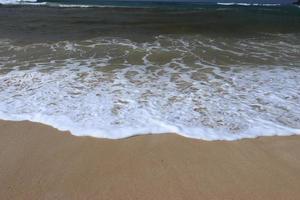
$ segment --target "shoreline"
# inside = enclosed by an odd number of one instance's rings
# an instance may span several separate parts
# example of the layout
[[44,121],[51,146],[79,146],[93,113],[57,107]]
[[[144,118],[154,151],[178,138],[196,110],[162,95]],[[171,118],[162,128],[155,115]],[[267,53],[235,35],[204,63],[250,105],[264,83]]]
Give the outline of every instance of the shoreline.
[[[5,118],[4,119],[0,119],[0,126],[2,122],[3,123],[17,123],[26,124],[39,125],[47,127],[54,129],[55,132],[57,132],[69,135],[75,137],[89,138],[93,139],[106,140],[110,141],[113,140],[119,141],[142,136],[143,137],[151,136],[156,135],[173,135],[181,137],[190,140],[197,140],[201,142],[232,142],[246,140],[254,140],[260,138],[277,137],[281,137],[300,136],[300,131],[299,134],[295,128],[294,132],[290,131],[292,130],[287,130],[287,132],[283,134],[281,133],[262,134],[246,135],[245,134],[238,137],[233,138],[221,137],[217,139],[214,138],[216,137],[210,137],[204,136],[212,130],[209,130],[208,128],[208,132],[204,132],[206,134],[199,137],[192,137],[186,134],[178,132],[159,132],[147,133],[133,134],[129,134],[129,136],[125,136],[114,138],[116,137],[102,137],[96,134],[92,133],[83,133],[73,132],[64,126],[62,129],[57,126],[47,122],[43,122],[27,120],[13,120]],[[201,132],[203,132],[204,131],[202,129]]]
[[67,132],[61,132],[46,125],[30,122],[14,122],[0,120],[0,196],[4,199],[168,199],[200,199],[300,199],[300,193],[298,187],[300,180],[300,136],[275,136],[261,137],[254,139],[244,139],[236,141],[206,141],[186,138],[173,134],[145,135],[116,140],[72,136]]

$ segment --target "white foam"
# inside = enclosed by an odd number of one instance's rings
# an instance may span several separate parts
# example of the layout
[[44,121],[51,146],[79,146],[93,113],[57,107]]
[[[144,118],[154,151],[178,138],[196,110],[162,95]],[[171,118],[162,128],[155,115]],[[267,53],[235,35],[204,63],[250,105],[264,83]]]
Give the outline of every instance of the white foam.
[[253,4],[245,3],[238,3],[235,5],[246,6],[251,6]]
[[[71,8],[86,8],[97,7],[101,8],[104,7],[108,7],[110,6],[94,5],[76,4],[64,4],[49,2],[37,2],[37,0],[0,0],[0,4],[7,5],[29,5],[34,6],[32,5],[39,6],[45,6],[54,7]],[[111,7],[113,7],[112,5]]]
[[219,2],[221,3],[217,3],[218,5],[227,6],[237,6],[235,5],[240,6],[281,6],[281,4],[270,4],[254,3],[237,3],[233,2],[227,3],[223,3]]
[[281,6],[281,4],[262,4],[262,6],[272,6],[270,7],[275,6]]
[[[1,56],[0,69],[6,69],[10,72],[0,73],[0,118],[10,120],[27,120],[48,124],[62,130],[69,130],[73,134],[79,136],[85,135],[103,138],[115,139],[150,133],[155,134],[170,132],[193,138],[208,140],[234,140],[244,138],[253,138],[259,136],[300,134],[300,69],[297,55],[300,49],[296,42],[283,41],[284,35],[278,44],[273,41],[258,42],[251,40],[233,41],[226,43],[225,38],[221,42],[204,37],[178,38],[159,36],[155,42],[138,43],[127,40],[114,38],[89,40],[78,43],[70,42],[61,42],[54,44],[33,44],[25,46],[15,45],[8,41],[0,41],[0,49],[11,54]],[[224,54],[240,64],[235,66],[230,59],[227,64],[219,64],[215,61],[223,59]],[[266,61],[271,64],[265,66],[247,62],[247,60],[261,59],[258,63]],[[22,60],[27,53],[31,54],[30,60]],[[272,64],[273,57],[279,58]],[[252,58],[243,60],[240,56]],[[11,69],[9,63],[16,63]],[[212,60],[208,55],[215,55]],[[25,70],[24,66],[31,66]],[[115,58],[124,59],[115,61]]]
[[14,4],[29,3],[34,3],[37,1],[35,0],[0,0],[0,4]]
[[69,4],[54,2],[46,2],[48,1],[42,2],[37,2],[37,0],[0,0],[0,4],[7,5],[21,5],[40,6],[47,6],[52,7],[71,8],[113,8],[117,7],[128,8],[131,6],[115,5],[103,5],[85,4]]
[[98,6],[88,5],[84,5],[70,4],[52,4],[52,5],[64,8],[64,7],[67,8],[83,8],[98,7],[106,7],[104,6]]
[[235,3],[220,3],[222,2],[216,4],[221,5],[228,6],[235,5]]

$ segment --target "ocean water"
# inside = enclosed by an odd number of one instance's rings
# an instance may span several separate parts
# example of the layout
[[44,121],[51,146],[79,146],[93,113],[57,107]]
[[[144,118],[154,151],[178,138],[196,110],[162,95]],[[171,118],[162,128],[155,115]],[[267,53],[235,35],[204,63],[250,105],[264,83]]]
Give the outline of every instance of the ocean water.
[[216,5],[227,6],[271,6],[290,5],[297,0],[0,0],[0,4],[9,5],[44,5],[58,7],[79,7],[83,8],[94,7],[113,7],[142,8],[192,8],[199,7]]
[[15,2],[2,0],[5,4],[0,7],[0,118],[10,120],[29,120],[50,125],[61,130],[69,130],[73,135],[116,139],[145,134],[175,133],[188,137],[207,140],[232,140],[262,136],[300,134],[300,9],[294,6],[256,5],[180,4],[161,3],[151,4],[106,4],[59,4],[47,3]]

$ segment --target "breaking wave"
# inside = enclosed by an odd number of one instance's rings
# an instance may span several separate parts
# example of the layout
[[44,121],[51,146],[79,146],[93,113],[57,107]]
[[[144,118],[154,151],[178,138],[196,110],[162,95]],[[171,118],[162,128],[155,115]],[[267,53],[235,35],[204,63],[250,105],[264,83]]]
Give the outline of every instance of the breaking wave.
[[160,36],[151,42],[136,42],[120,38],[98,38],[76,42],[64,41],[53,43],[37,43],[25,45],[19,45],[9,40],[0,40],[0,118],[10,120],[29,120],[51,125],[61,130],[69,130],[73,134],[115,139],[150,133],[154,134],[170,132],[193,138],[208,140],[233,140],[260,136],[300,134],[300,67],[299,58],[300,52],[299,35],[269,35],[267,40],[256,39],[210,38],[199,35],[186,37]]

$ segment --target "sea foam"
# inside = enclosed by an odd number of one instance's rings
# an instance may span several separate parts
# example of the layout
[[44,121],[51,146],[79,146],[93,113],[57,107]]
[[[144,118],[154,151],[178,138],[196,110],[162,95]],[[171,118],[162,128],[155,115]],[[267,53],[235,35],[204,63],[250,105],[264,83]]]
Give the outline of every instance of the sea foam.
[[300,134],[300,71],[298,57],[300,48],[298,44],[284,39],[294,37],[282,35],[281,40],[260,42],[254,39],[229,41],[225,39],[219,40],[197,36],[176,38],[167,36],[158,36],[154,42],[139,42],[117,38],[101,38],[77,42],[39,43],[20,46],[10,41],[1,41],[0,51],[5,52],[1,54],[0,76],[0,118],[10,120],[27,120],[44,123],[62,130],[69,130],[73,135],[115,139],[144,134],[176,133],[186,137],[208,140],[233,140],[260,136]]
[[29,3],[35,3],[38,1],[34,0],[0,0],[0,4],[19,4],[26,3],[24,4]]

